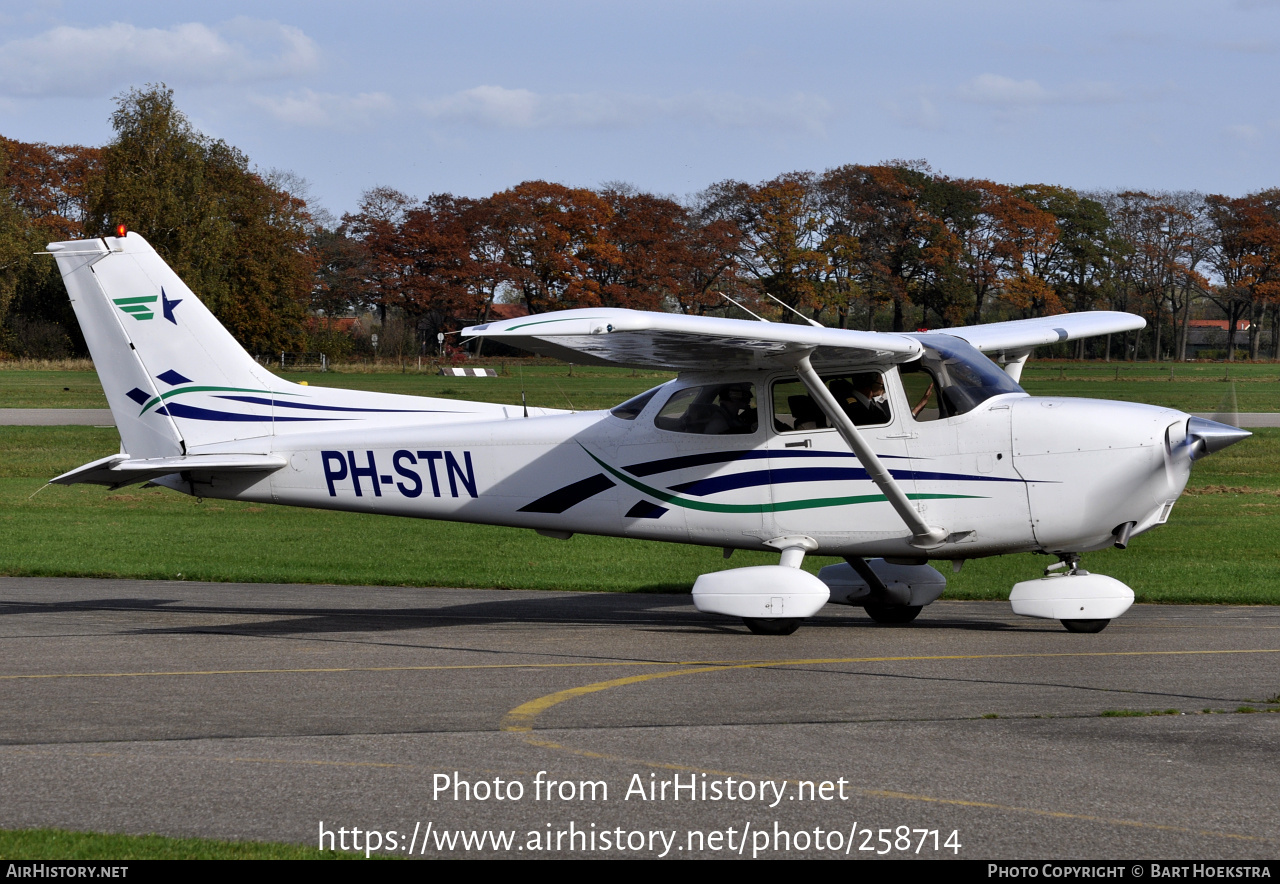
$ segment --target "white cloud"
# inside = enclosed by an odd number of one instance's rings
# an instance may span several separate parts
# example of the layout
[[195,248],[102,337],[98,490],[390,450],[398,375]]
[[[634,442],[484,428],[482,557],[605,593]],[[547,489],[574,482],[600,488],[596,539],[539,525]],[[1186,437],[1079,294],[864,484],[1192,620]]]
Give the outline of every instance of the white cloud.
[[924,95],[908,95],[896,101],[882,102],[882,106],[903,128],[936,131],[943,129],[943,120],[935,101]]
[[697,92],[668,97],[606,92],[568,93],[544,95],[525,89],[511,89],[500,86],[483,85],[421,103],[421,109],[432,120],[491,128],[522,129],[607,129],[632,128],[660,120],[673,120],[710,128],[789,129],[821,134],[832,109],[824,98],[800,93],[782,98],[759,98],[730,93]]
[[1244,54],[1274,54],[1277,50],[1277,42],[1267,39],[1246,39],[1234,41],[1214,43],[1215,48],[1228,52]]
[[1262,131],[1258,126],[1250,124],[1240,124],[1228,126],[1225,131],[1231,139],[1247,143],[1256,143],[1262,138]]
[[394,110],[395,104],[391,97],[381,92],[351,95],[331,93],[321,93],[307,89],[283,97],[251,96],[249,100],[279,121],[291,126],[325,128],[348,128],[360,125]]
[[975,103],[999,105],[1023,105],[1043,103],[1048,94],[1040,84],[1033,80],[1016,81],[1010,78],[992,74],[983,74],[958,87],[957,96],[963,100]]
[[124,86],[149,81],[195,84],[241,82],[283,78],[317,69],[320,55],[313,41],[297,28],[277,23],[240,18],[219,24],[187,23],[165,28],[141,28],[122,22],[87,28],[59,26],[27,39],[14,40],[0,46],[0,94],[28,96],[98,95]]
[[1047,89],[1035,80],[1017,80],[999,75],[986,73],[976,77],[958,87],[955,94],[962,101],[1005,108],[1031,107],[1047,104],[1090,104],[1111,103],[1124,100],[1122,93],[1110,84],[1088,81],[1075,82],[1056,90]]

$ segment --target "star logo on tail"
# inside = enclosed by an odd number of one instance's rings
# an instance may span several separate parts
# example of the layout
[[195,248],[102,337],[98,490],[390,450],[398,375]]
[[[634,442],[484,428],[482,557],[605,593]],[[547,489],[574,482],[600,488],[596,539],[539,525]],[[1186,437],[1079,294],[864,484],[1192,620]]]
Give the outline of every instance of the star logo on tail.
[[174,309],[182,302],[182,299],[171,300],[167,298],[162,287],[161,295],[163,314],[164,318],[176,325],[177,324],[173,314]]

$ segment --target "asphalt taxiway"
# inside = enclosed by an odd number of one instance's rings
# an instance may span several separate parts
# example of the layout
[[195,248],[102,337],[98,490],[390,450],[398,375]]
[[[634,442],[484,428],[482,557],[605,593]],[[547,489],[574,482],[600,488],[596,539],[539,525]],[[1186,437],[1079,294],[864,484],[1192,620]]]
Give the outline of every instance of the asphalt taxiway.
[[[695,612],[688,597],[445,589],[0,578],[0,828],[39,827],[316,843],[323,828],[397,833],[397,851],[445,855],[658,856],[669,833],[667,856],[919,856],[971,858],[1271,859],[1280,854],[1280,713],[1280,639],[1280,608],[1137,606],[1098,635],[1067,634],[1057,623],[1016,617],[1005,603],[939,601],[909,627],[877,627],[857,609],[827,608],[792,637],[755,637],[734,621]],[[441,833],[514,833],[511,846],[448,849]],[[636,832],[651,833],[646,845],[603,848],[605,830],[611,844]],[[696,789],[656,794],[673,781]],[[719,799],[696,792],[718,783]]]

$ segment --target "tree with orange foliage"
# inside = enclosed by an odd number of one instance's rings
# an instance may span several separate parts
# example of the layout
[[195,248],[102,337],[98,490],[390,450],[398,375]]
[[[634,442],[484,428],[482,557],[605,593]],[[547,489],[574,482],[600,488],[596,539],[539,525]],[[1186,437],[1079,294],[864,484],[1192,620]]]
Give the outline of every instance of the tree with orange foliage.
[[6,349],[19,354],[44,357],[70,355],[73,348],[83,348],[83,340],[54,263],[31,255],[48,242],[82,237],[88,179],[99,170],[101,150],[94,148],[26,143],[0,137],[0,182],[9,201],[7,211],[12,210],[4,238],[18,237],[24,243],[0,271],[0,319],[4,319],[8,330]]
[[[828,258],[821,248],[824,236],[825,220],[812,173],[788,173],[755,186],[735,181],[726,181],[709,188],[704,197],[704,214],[733,224],[741,234],[739,245],[739,270],[751,279],[760,294],[768,294],[796,310],[807,308],[819,316],[822,311],[821,284],[827,270]],[[771,313],[774,305],[765,303]]]
[[1054,216],[1020,196],[1013,188],[988,181],[969,181],[968,185],[978,195],[979,203],[972,225],[965,235],[964,261],[974,300],[974,309],[968,321],[975,323],[982,322],[985,297],[994,292],[1023,318],[1063,312],[1063,307],[1049,280],[1049,273],[1058,249],[1058,234]]
[[[1112,256],[1116,246],[1110,234],[1110,220],[1102,204],[1071,189],[1052,185],[1036,184],[1013,188],[1014,194],[1054,217],[1055,243],[1030,264],[1036,268],[1034,272],[1053,287],[1058,301],[1066,310],[1088,311],[1110,296]],[[1076,347],[1077,358],[1083,358],[1090,341],[1081,338]],[[1110,335],[1107,339],[1109,357]]]
[[[1180,316],[1185,326],[1192,291],[1206,290],[1207,282],[1197,268],[1206,256],[1204,231],[1197,218],[1197,206],[1203,199],[1197,194],[1148,194],[1141,192],[1123,192],[1112,196],[1108,207],[1116,237],[1125,245],[1117,260],[1119,280],[1142,305],[1142,311],[1151,317],[1151,358],[1159,360],[1162,354],[1162,335],[1165,325],[1166,303],[1171,324],[1176,329]],[[1131,357],[1137,358],[1136,346]]]
[[408,212],[415,202],[406,194],[387,186],[379,186],[366,191],[362,196],[356,213],[344,214],[341,231],[361,246],[367,258],[351,269],[360,276],[360,281],[351,287],[366,294],[365,302],[352,304],[354,308],[377,307],[381,324],[386,324],[388,306],[395,301],[401,277],[407,270],[396,259],[396,243]]
[[3,185],[30,222],[47,241],[76,239],[83,236],[88,182],[100,169],[102,152],[100,148],[20,142],[0,136],[0,150],[9,158],[2,177]]
[[906,330],[906,306],[913,303],[928,303],[930,291],[940,291],[941,283],[952,275],[959,254],[959,242],[944,222],[924,205],[924,186],[933,177],[927,166],[919,163],[901,163],[872,166],[849,165],[826,171],[817,182],[828,218],[827,237],[829,261],[839,262],[843,276],[861,291],[869,306],[869,323],[877,305],[893,306],[892,331]]
[[613,259],[604,232],[612,214],[609,204],[594,192],[541,181],[529,181],[492,196],[489,201],[493,234],[510,274],[510,280],[520,293],[531,314],[562,308],[598,306],[602,300],[600,280],[590,276],[591,264]]
[[677,232],[680,246],[680,254],[685,262],[679,273],[679,278],[674,297],[679,310],[685,314],[704,315],[711,310],[722,308],[726,305],[722,294],[738,298],[745,287],[740,275],[738,257],[741,246],[742,233],[734,223],[725,219],[705,216],[701,210],[687,212],[685,222]]
[[[1241,317],[1247,314],[1250,318],[1249,339],[1250,358],[1259,357],[1261,325],[1265,313],[1270,312],[1273,318],[1273,351],[1280,359],[1280,337],[1277,333],[1277,315],[1280,304],[1280,189],[1271,189],[1235,199],[1215,195],[1207,198],[1208,213],[1216,234],[1213,264],[1223,280],[1221,295],[1209,295],[1228,315],[1230,340],[1234,341],[1234,332]],[[1234,357],[1234,347],[1229,347],[1229,359]]]
[[589,254],[588,274],[598,282],[603,305],[646,310],[663,310],[667,304],[676,302],[690,259],[685,231],[690,221],[688,210],[674,201],[639,191],[629,185],[614,183],[605,186],[600,195],[609,204],[611,212],[605,231],[605,242]]

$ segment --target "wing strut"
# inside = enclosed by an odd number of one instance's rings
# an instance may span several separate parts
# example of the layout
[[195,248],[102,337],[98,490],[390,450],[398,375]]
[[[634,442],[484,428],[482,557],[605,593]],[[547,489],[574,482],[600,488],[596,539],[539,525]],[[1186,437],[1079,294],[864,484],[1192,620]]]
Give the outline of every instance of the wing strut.
[[913,535],[912,546],[928,549],[940,545],[947,536],[946,530],[928,525],[884,466],[814,370],[806,353],[795,365],[794,370],[828,420],[829,424],[837,430],[866,470],[872,481],[886,497]]

